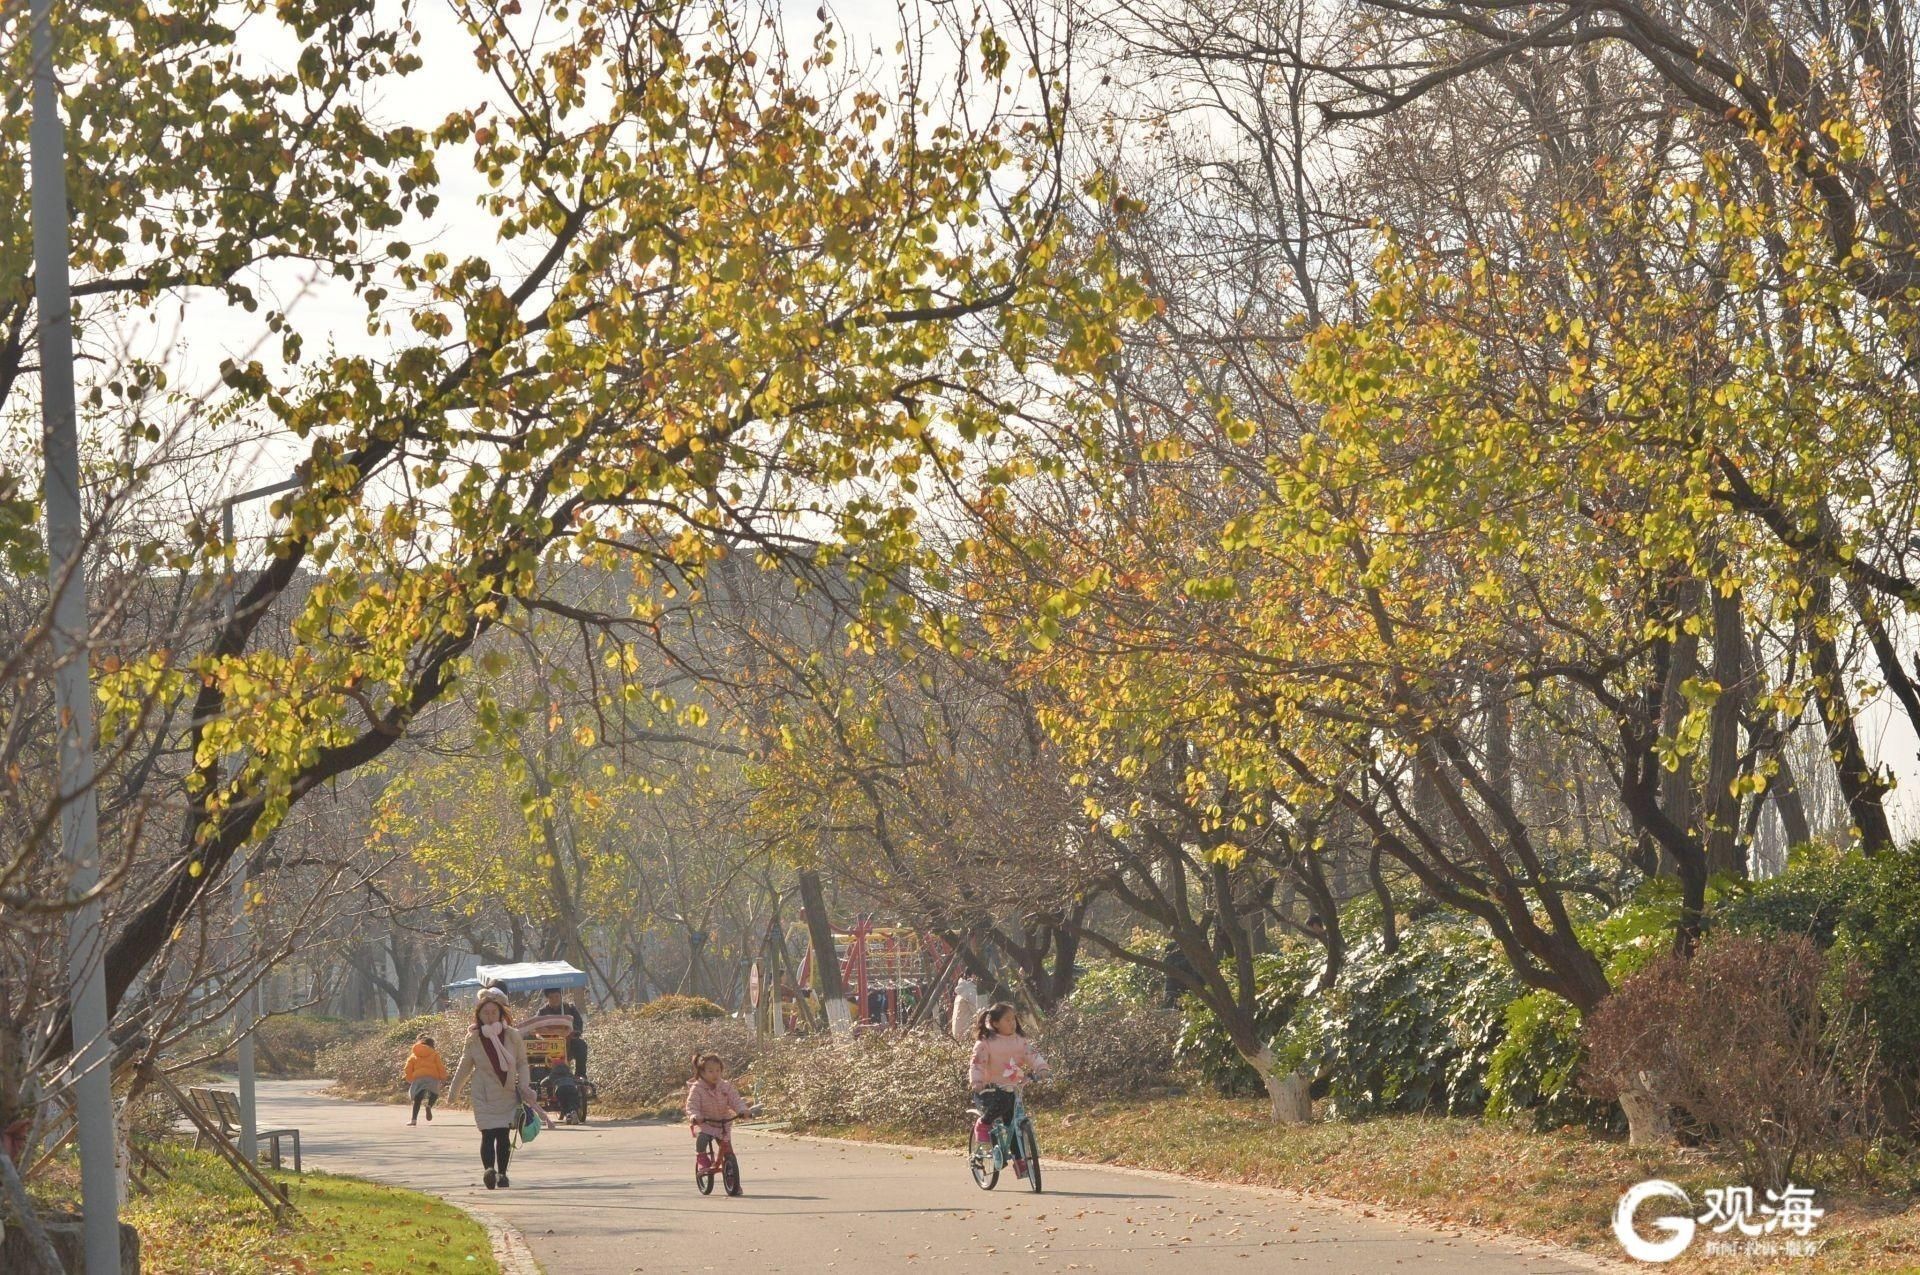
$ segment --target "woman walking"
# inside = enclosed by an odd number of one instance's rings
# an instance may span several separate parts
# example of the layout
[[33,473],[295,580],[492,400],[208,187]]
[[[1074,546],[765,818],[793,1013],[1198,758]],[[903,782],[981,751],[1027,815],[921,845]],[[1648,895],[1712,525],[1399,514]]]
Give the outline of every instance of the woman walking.
[[470,1104],[481,1135],[481,1158],[486,1189],[508,1188],[509,1137],[521,1099],[534,1093],[525,1045],[520,1033],[512,1026],[506,993],[497,987],[482,988],[476,1004],[474,1024],[469,1030],[462,1055],[448,1089],[447,1100],[453,1103],[467,1077],[472,1079]]

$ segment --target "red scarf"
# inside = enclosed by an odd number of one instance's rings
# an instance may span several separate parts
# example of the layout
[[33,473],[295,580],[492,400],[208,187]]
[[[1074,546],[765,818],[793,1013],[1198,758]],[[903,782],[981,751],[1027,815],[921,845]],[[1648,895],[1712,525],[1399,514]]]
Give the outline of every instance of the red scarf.
[[506,1085],[508,1081],[508,1070],[493,1042],[482,1027],[475,1027],[490,1064],[500,1084]]

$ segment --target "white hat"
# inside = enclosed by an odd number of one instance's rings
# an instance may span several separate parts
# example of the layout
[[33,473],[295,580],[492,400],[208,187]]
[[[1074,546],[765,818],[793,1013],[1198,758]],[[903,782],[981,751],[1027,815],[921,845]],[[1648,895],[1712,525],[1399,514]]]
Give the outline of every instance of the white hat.
[[491,1001],[497,1003],[504,1009],[509,1007],[509,998],[505,991],[495,986],[481,988],[477,996],[476,1006]]

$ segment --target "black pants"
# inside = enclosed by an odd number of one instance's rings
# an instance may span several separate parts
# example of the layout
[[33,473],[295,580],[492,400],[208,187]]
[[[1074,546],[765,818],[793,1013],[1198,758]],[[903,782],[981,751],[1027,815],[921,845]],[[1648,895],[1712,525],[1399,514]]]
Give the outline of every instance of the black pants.
[[423,1090],[416,1095],[413,1102],[412,1117],[417,1122],[423,1103],[430,1114],[437,1099],[438,1094],[430,1090]]
[[990,1125],[997,1120],[1009,1122],[1013,1120],[1015,1098],[1014,1094],[1004,1089],[993,1088],[980,1091],[974,1095],[975,1103],[984,1120]]
[[584,1038],[577,1036],[570,1036],[567,1041],[566,1047],[567,1057],[575,1076],[581,1080],[587,1079],[588,1046]]
[[576,1084],[569,1082],[555,1083],[554,1092],[563,1118],[577,1113],[579,1106],[581,1090]]
[[507,1171],[511,1148],[509,1128],[481,1129],[481,1158],[484,1168],[496,1169],[503,1174]]

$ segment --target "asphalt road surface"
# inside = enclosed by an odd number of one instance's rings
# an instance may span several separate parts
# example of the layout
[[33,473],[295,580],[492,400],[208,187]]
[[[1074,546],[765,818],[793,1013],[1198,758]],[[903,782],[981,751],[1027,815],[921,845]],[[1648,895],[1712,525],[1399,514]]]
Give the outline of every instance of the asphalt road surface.
[[683,1126],[648,1122],[597,1123],[548,1131],[514,1155],[509,1190],[489,1192],[482,1187],[477,1132],[467,1111],[446,1111],[434,1123],[408,1127],[408,1109],[326,1098],[324,1081],[262,1082],[259,1087],[261,1127],[298,1126],[307,1165],[428,1191],[519,1230],[548,1275],[626,1275],[630,1272],[890,1272],[943,1268],[975,1275],[1004,1271],[1357,1273],[1408,1270],[1484,1275],[1595,1270],[1592,1260],[1381,1217],[1279,1193],[1069,1164],[1045,1166],[1045,1193],[1034,1195],[1008,1171],[992,1194],[977,1190],[958,1150],[914,1152],[807,1139],[742,1126],[736,1136],[746,1195],[698,1195],[692,1180],[692,1141]]

